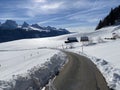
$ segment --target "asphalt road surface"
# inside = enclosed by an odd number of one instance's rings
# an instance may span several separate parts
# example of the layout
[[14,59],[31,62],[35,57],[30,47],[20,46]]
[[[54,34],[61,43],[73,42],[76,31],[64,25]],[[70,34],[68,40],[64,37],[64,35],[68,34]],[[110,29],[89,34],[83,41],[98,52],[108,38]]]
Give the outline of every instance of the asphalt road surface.
[[64,67],[61,71],[59,75],[57,76],[50,86],[45,89],[46,90],[109,90],[107,86],[107,84],[103,76],[99,70],[97,68],[95,64],[93,64],[93,62],[87,58],[83,56],[81,56],[77,54],[69,52],[66,52],[67,56],[68,54],[69,61]]

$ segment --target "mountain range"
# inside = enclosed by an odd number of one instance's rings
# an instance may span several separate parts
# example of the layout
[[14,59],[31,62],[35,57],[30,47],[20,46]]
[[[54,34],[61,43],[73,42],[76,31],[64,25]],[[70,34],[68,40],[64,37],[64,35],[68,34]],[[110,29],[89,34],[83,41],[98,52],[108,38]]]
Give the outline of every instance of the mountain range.
[[45,27],[41,26],[38,24],[34,24],[30,25],[26,22],[25,21],[22,25],[18,25],[16,21],[11,20],[7,20],[3,23],[0,23],[0,42],[4,42],[9,41],[21,39],[31,38],[35,38],[48,37],[56,36],[65,34],[69,34],[70,32],[68,30],[60,28],[58,29],[54,27],[49,26]]

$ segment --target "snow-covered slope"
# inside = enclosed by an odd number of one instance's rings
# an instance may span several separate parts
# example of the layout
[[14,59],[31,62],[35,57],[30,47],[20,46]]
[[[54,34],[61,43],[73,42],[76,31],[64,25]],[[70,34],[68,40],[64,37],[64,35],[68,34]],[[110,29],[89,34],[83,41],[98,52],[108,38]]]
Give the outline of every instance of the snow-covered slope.
[[[33,81],[35,80],[39,80],[38,83],[42,83],[39,86],[39,88],[42,88],[48,81],[48,80],[54,76],[66,61],[66,56],[62,53],[60,53],[60,51],[54,49],[46,48],[45,46],[49,45],[50,41],[46,38],[47,39],[29,39],[14,41],[0,44],[0,90],[13,90],[13,88],[16,90],[17,90],[18,87],[21,90],[27,90],[24,88],[33,88],[35,85]],[[37,90],[39,89],[35,89],[33,90]],[[18,83],[21,82],[22,84]],[[43,40],[43,44],[42,42]]]
[[120,40],[116,40],[118,41],[114,41],[110,42],[97,45],[93,46],[89,46],[84,48],[84,52],[88,54],[89,55],[93,55],[99,58],[101,58],[107,60],[108,60],[108,62],[112,63],[115,67],[120,68],[120,64],[118,63],[120,60]]
[[[92,43],[84,47],[84,52],[86,56],[91,57],[91,59],[96,59],[92,61],[98,66],[98,67],[104,75],[105,76],[109,86],[113,87],[111,88],[116,88],[120,87],[120,66],[119,61],[120,55],[119,50],[120,52],[120,46],[119,48],[120,41],[119,39],[113,40],[107,40],[103,38],[110,38],[112,37],[112,33],[119,33],[120,31],[120,26],[110,26],[112,27],[107,27],[102,29],[98,31],[86,33],[77,33],[59,36],[47,38],[30,39],[26,39],[9,42],[3,43],[0,44],[0,63],[2,64],[0,68],[0,72],[2,72],[2,76],[1,74],[0,77],[1,81],[2,79],[6,80],[12,76],[14,74],[19,74],[24,73],[29,69],[39,64],[41,65],[43,63],[49,58],[56,53],[58,53],[58,51],[54,50],[49,50],[51,47],[51,49],[55,48],[59,49],[63,49],[63,48],[70,51],[78,53],[82,51],[82,46],[81,48],[82,43],[80,42],[71,45],[75,48],[69,49],[69,45],[67,45],[64,43],[67,39],[69,37],[77,37],[78,40],[80,40],[80,37],[83,36],[87,36],[90,38],[91,42]],[[104,65],[104,61],[108,63]],[[5,74],[8,77],[4,77]],[[110,84],[113,83],[115,84]],[[110,86],[113,85],[115,86]],[[9,70],[9,74],[8,72]]]
[[[119,61],[120,55],[119,50],[120,52],[120,46],[119,48],[120,44],[120,39],[112,40],[107,40],[104,38],[110,38],[112,37],[112,33],[117,32],[119,34],[120,34],[119,31],[120,33],[120,28],[117,28],[120,26],[115,26],[113,27],[109,27],[101,29],[101,30],[89,33],[85,33],[84,35],[89,37],[92,41],[91,43],[95,42],[94,44],[90,44],[86,46],[84,46],[84,53],[86,53],[86,54],[100,58],[102,58],[106,60],[114,65],[115,65],[116,68],[120,68],[120,64],[118,63]],[[74,44],[75,47],[78,46],[80,47],[74,48],[74,50],[79,51],[83,50],[82,49],[82,48],[79,44],[81,43]],[[80,35],[75,35],[80,39],[79,37],[83,35],[78,34]],[[99,39],[103,39],[102,40],[100,43]]]
[[43,64],[47,61],[51,59],[49,58],[53,56],[53,55],[59,53],[55,50],[44,49],[32,50],[19,50],[17,52],[15,48],[15,51],[1,51],[0,54],[1,58],[0,56],[0,65],[1,63],[0,71],[1,75],[0,76],[0,80],[7,80],[11,79],[13,75],[15,75],[27,73],[27,69],[28,70],[34,67],[35,66]]
[[[107,40],[104,38],[109,38],[113,37],[112,34],[115,33],[118,35],[120,35],[120,26],[115,26],[113,27],[114,26],[110,27],[104,28],[99,31],[97,31],[90,33],[86,33],[83,35],[87,36],[92,40],[91,44],[87,45],[88,46],[83,46],[83,53],[79,53],[82,51],[82,46],[81,48],[80,43],[77,43],[72,46],[76,47],[72,49],[69,49],[70,51],[78,53],[88,57],[89,58],[95,63],[102,73],[106,79],[109,87],[115,89],[115,90],[119,90],[120,88],[120,62],[119,64],[120,60],[120,38],[119,38],[115,40]],[[93,43],[95,44],[92,44]]]

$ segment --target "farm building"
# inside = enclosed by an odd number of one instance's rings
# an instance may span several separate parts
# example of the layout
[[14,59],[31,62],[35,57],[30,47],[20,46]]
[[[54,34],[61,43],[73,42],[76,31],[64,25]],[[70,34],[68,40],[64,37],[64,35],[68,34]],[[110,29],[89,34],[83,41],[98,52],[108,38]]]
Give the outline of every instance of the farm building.
[[66,42],[65,40],[65,43],[71,43],[78,42],[77,38],[75,37],[68,37]]
[[86,36],[82,36],[84,37],[81,37],[80,41],[83,42],[88,42],[89,40],[90,39]]
[[83,36],[80,38],[80,42],[81,41],[83,45],[88,45],[90,42],[89,37],[85,36]]

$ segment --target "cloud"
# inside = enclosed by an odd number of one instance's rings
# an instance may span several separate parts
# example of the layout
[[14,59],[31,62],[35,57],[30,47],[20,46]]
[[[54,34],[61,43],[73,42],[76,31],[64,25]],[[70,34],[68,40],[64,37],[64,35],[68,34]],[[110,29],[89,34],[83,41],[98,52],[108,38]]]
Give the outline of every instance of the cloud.
[[33,0],[33,2],[40,3],[45,3],[47,1],[45,0]]
[[56,18],[49,19],[44,21],[38,22],[38,24],[43,24],[55,21],[55,20],[62,19],[60,17],[56,17]]
[[46,4],[42,6],[41,5],[41,9],[46,11],[50,10],[54,10],[58,9],[62,6],[63,2],[60,2],[58,3]]
[[[99,6],[95,5],[93,5],[93,2],[88,2],[83,0],[81,3],[80,1],[73,3],[75,4],[74,5],[70,5],[73,4],[72,1],[69,5],[65,6],[68,7],[68,10],[70,6],[74,9],[72,10],[75,11],[73,10],[78,7],[75,7],[76,4],[80,7],[82,4],[82,8],[86,7],[86,4],[88,6],[92,6],[94,7],[89,7],[85,9],[81,10],[77,9],[79,10],[76,12],[71,12],[70,14],[65,15],[61,17],[55,17],[51,19],[49,19],[38,23],[43,23],[41,24],[51,22],[62,19],[66,18],[70,20],[76,20],[81,19],[81,18],[85,20],[89,18],[91,16],[95,17],[93,16],[97,14],[93,13],[94,12],[101,9],[102,8],[104,8],[100,6],[102,5]],[[64,3],[66,2],[63,3],[65,4],[68,2]],[[95,13],[99,14],[98,12]],[[94,3],[96,3],[95,1]],[[71,6],[75,6],[73,7]],[[102,15],[98,15],[100,16]]]
[[[30,5],[23,5],[23,8],[26,9],[27,9],[26,14],[31,17],[34,17],[38,15],[44,15],[55,14],[61,10],[64,3],[65,2],[52,2],[44,1],[40,1],[39,3],[35,1],[31,3],[28,4]],[[18,7],[21,8],[20,4]],[[45,3],[40,3],[43,2]]]
[[93,25],[95,26],[98,22],[101,18],[102,19],[109,13],[110,9],[115,7],[120,4],[120,0],[0,0],[0,19],[3,20],[8,19],[24,20],[24,21],[26,20],[31,22],[35,22],[35,21],[39,23],[39,24],[46,25],[62,26],[67,27],[72,27]]
[[1,21],[10,20],[14,20],[21,21],[25,21],[29,19],[30,18],[25,18],[13,17],[9,17],[11,18],[7,17],[9,18],[2,17],[4,18],[0,18]]
[[[62,16],[59,16],[57,15],[49,19],[40,21],[39,24],[43,24],[44,25],[49,24],[54,25],[58,27],[62,26],[66,27],[64,26],[68,27],[81,26],[89,25],[87,26],[91,25],[94,26],[92,25],[96,26],[100,19],[103,19],[109,12],[109,11],[111,8],[112,7],[116,6],[116,0],[115,1],[109,0],[111,1],[95,0],[92,1],[88,0],[76,0],[76,2],[74,1],[68,1],[66,0],[64,3],[64,11],[57,14],[62,14],[60,15]],[[64,15],[63,16],[62,13],[66,13],[65,12],[70,12],[68,13],[67,13]],[[59,23],[61,22],[64,24]],[[59,25],[56,25],[57,24]]]
[[89,26],[85,27],[84,25],[84,27],[79,26],[73,27],[65,28],[72,32],[76,32],[83,33],[88,32],[86,33],[94,31],[95,27],[93,26]]

